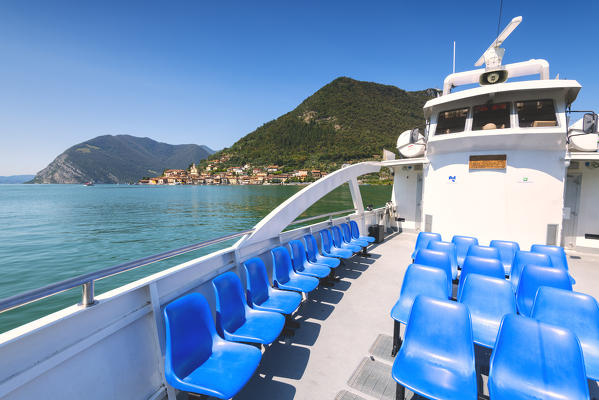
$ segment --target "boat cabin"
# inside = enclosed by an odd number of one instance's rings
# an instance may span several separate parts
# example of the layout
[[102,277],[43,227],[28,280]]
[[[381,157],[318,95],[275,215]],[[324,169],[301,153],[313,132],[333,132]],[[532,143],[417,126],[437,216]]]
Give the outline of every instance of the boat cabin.
[[[445,79],[443,94],[424,104],[425,134],[405,131],[398,140],[399,153],[412,157],[386,162],[394,173],[394,201],[403,229],[433,231],[449,236],[478,232],[479,238],[488,241],[499,236],[516,240],[524,246],[540,243],[599,249],[599,213],[593,206],[599,199],[599,154],[597,150],[596,114],[588,114],[586,132],[582,130],[582,121],[570,127],[570,108],[582,87],[576,80],[549,79],[549,63],[542,59],[501,66],[499,70],[480,69],[452,74]],[[504,82],[509,78],[527,76],[532,79]],[[480,84],[476,87],[455,91],[458,86]],[[502,77],[490,77],[495,71],[501,71]],[[488,81],[503,80],[493,84]]]

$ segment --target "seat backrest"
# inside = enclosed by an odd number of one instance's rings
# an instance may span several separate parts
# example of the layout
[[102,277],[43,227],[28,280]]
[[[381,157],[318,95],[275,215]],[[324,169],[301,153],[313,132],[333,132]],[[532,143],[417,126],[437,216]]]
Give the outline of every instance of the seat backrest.
[[562,268],[568,270],[568,266],[567,257],[565,251],[562,247],[557,246],[537,244],[533,244],[531,247],[531,252],[545,254],[550,257],[553,266],[555,267]]
[[324,229],[320,231],[319,231],[321,238],[322,248],[323,248],[325,252],[329,253],[331,251],[332,243],[331,235],[329,231],[330,230]]
[[510,283],[504,279],[472,273],[465,278],[464,283],[458,302],[466,304],[473,315],[475,313],[500,322],[504,315],[517,313],[516,299]]
[[457,273],[457,257],[455,244],[448,242],[434,240],[430,240],[426,249],[440,251],[447,253],[449,255],[452,267],[453,272]]
[[248,302],[255,304],[260,304],[267,300],[269,296],[269,282],[266,268],[264,262],[258,256],[245,261],[243,264],[246,272],[247,292]]
[[567,271],[563,269],[543,266],[538,266],[533,264],[529,264],[525,266],[520,278],[516,293],[517,304],[519,313],[525,316],[530,316],[535,298],[538,290],[542,286],[548,286],[572,291],[572,286]]
[[595,354],[599,349],[599,306],[595,298],[585,294],[551,287],[543,286],[538,289],[533,305],[531,317],[540,321],[564,327],[573,331],[580,341],[584,353],[589,349],[594,349]]
[[490,398],[495,400],[520,399],[588,399],[589,393],[581,349],[577,339],[570,330],[512,314],[504,316],[491,358],[488,385]]
[[418,250],[422,249],[426,249],[430,241],[442,241],[441,235],[439,233],[427,232],[419,232],[416,242],[414,250],[413,257],[414,259]]
[[304,239],[306,246],[307,259],[311,262],[317,262],[318,247],[316,239],[313,235],[309,234],[304,236]]
[[419,295],[428,295],[426,296],[447,300],[450,295],[448,289],[446,272],[436,267],[414,264],[410,264],[405,272],[403,280],[398,303],[399,307],[397,316],[400,322],[407,324],[411,308],[415,298]]
[[271,250],[271,252],[273,263],[273,281],[283,284],[289,281],[292,268],[292,263],[291,258],[287,249],[283,246],[279,246]]
[[467,256],[463,264],[458,287],[458,297],[460,296],[466,277],[471,273],[493,277],[493,278],[504,279],[505,274],[502,263],[498,259],[477,257],[473,256]]
[[358,225],[356,221],[351,220],[350,223],[352,237],[357,238],[361,237],[360,236],[360,233]]
[[456,244],[456,252],[459,265],[463,261],[467,254],[468,250],[471,245],[478,245],[478,239],[473,237],[456,235],[452,239],[452,243]]
[[165,328],[166,334],[165,365],[165,373],[168,377],[172,373],[180,378],[185,377],[210,357],[212,351],[213,337],[217,335],[209,306],[205,298],[200,293],[192,293],[175,300],[167,305],[164,309]]
[[501,261],[506,265],[512,266],[513,262],[516,252],[520,250],[519,244],[517,242],[500,240],[492,240],[490,243],[490,247],[498,248],[499,252]]
[[510,280],[514,288],[517,288],[521,273],[523,269],[526,265],[531,264],[542,266],[552,266],[551,259],[547,255],[539,253],[535,253],[521,250],[516,252],[512,266],[510,274]]
[[471,256],[496,259],[500,260],[500,254],[498,249],[493,247],[476,245],[471,245],[467,252],[466,257]]
[[348,224],[347,223],[343,223],[340,225],[342,230],[343,236],[343,238],[346,243],[350,243],[352,239],[351,230]]
[[420,249],[416,255],[415,264],[427,265],[439,268],[445,271],[447,275],[449,291],[451,292],[452,277],[451,262],[449,254],[442,251],[431,250],[427,249]]
[[463,304],[434,298],[419,294],[414,301],[407,326],[402,349],[410,354],[419,354],[423,357],[432,356],[437,359],[447,359],[466,375],[471,375],[475,380],[475,362],[471,320],[468,310]]
[[288,243],[291,249],[292,264],[293,268],[297,271],[302,271],[305,269],[304,264],[307,260],[306,256],[306,252],[303,243],[299,240],[293,240]]
[[335,247],[341,247],[343,243],[343,241],[340,228],[337,226],[332,226],[331,229],[332,234],[333,238],[333,243]]
[[235,273],[229,271],[222,274],[213,279],[212,282],[215,292],[216,302],[216,327],[221,335],[223,330],[231,332],[235,330],[245,323],[245,308],[246,304],[240,279]]

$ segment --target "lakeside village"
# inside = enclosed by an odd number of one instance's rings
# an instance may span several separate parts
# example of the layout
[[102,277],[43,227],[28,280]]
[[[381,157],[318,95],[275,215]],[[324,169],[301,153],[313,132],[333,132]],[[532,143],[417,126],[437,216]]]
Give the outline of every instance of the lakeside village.
[[[277,165],[259,166],[253,166],[248,163],[242,166],[227,167],[223,164],[229,161],[229,156],[225,155],[219,159],[213,159],[202,169],[195,163],[191,164],[187,170],[181,169],[166,169],[160,177],[145,177],[138,181],[137,184],[157,185],[265,185],[298,184],[313,182],[327,175],[327,172],[317,169],[295,169]],[[382,172],[365,176],[358,183],[379,184],[392,184],[392,178],[389,172],[381,170]],[[379,155],[374,155],[373,159],[381,159]]]
[[200,171],[195,163],[190,166],[188,170],[178,169],[168,169],[164,171],[162,176],[150,178],[144,178],[139,180],[138,184],[160,185],[200,185],[204,184],[211,185],[229,184],[230,185],[256,185],[279,184],[302,183],[312,182],[328,174],[319,170],[309,170],[307,169],[288,171],[283,167],[274,165],[255,167],[248,164],[238,167],[228,167],[223,172],[219,165],[220,160],[215,160],[206,166],[204,170]]

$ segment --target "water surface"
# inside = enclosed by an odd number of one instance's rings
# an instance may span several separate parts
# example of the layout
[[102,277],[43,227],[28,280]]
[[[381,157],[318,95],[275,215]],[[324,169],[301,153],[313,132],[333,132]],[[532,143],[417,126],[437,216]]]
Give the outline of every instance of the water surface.
[[[0,185],[0,299],[78,275],[186,245],[251,228],[274,208],[303,187],[297,186],[154,186],[98,185],[91,187],[79,185]],[[80,301],[80,288],[63,293],[0,315],[0,333],[21,324]],[[232,244],[233,240],[95,282],[97,294]],[[305,212],[302,216],[313,216],[328,212],[353,208],[347,185],[333,191]],[[364,203],[383,206],[390,198],[391,186],[360,186]]]

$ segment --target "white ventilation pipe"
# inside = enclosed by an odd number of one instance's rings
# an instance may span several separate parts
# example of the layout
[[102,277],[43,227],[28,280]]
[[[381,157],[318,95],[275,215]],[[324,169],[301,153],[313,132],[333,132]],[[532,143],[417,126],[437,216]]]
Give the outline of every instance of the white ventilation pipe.
[[[540,74],[540,79],[544,80],[549,79],[549,63],[543,59],[532,59],[528,61],[518,63],[508,64],[503,67],[508,73],[508,79],[515,77]],[[451,93],[451,88],[463,85],[477,83],[479,82],[480,75],[487,71],[484,69],[478,69],[476,70],[461,72],[448,75],[444,81],[443,94],[444,95]]]

